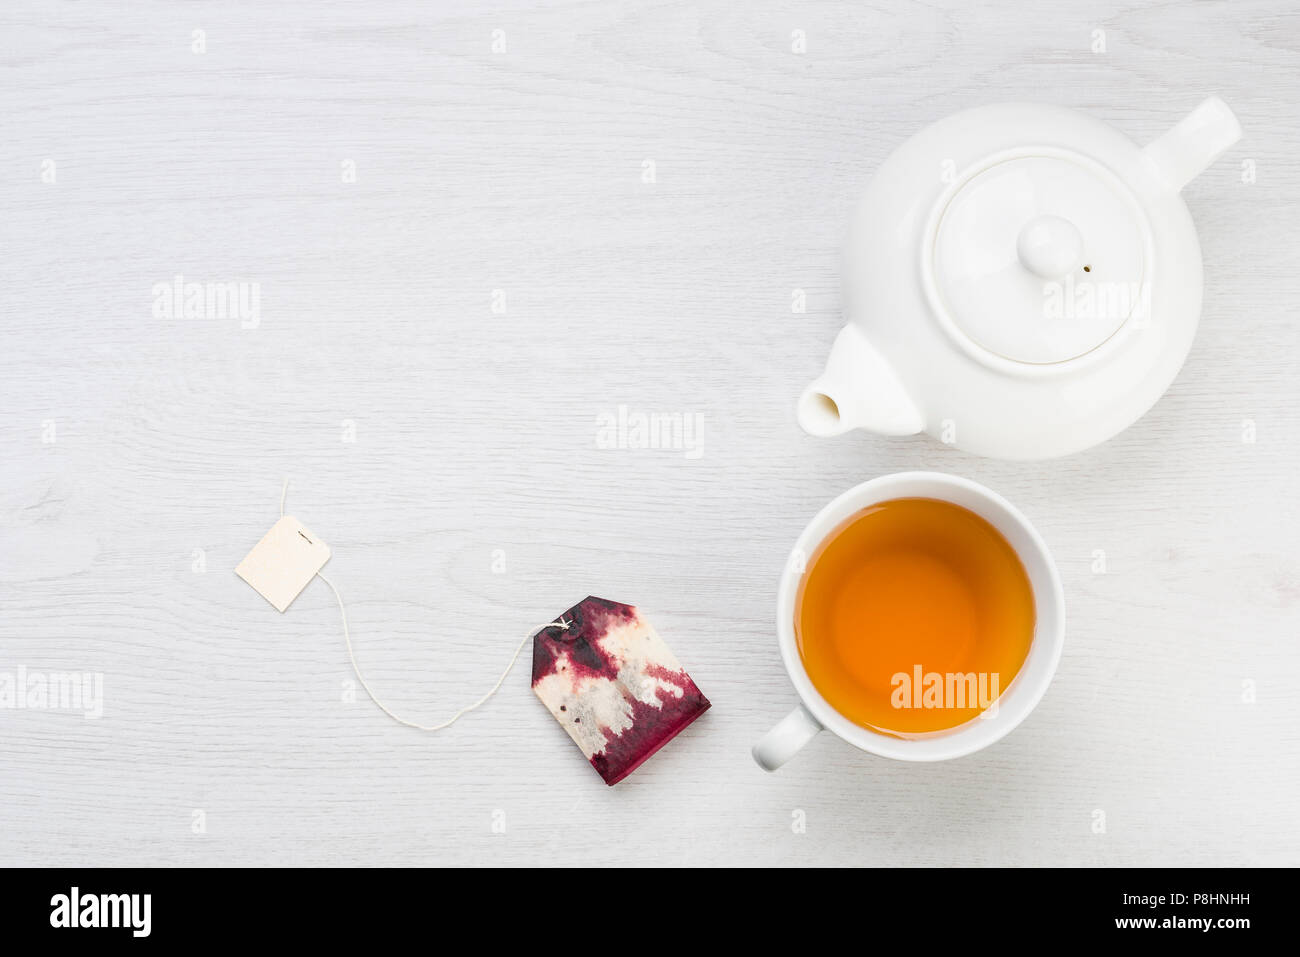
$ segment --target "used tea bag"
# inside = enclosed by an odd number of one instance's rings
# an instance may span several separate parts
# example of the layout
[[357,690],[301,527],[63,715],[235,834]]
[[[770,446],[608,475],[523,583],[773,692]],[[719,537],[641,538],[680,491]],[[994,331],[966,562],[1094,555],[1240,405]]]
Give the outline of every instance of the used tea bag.
[[711,706],[653,627],[631,606],[590,596],[560,616],[557,623],[543,629],[534,637],[532,688],[571,737],[608,785],[617,784]]

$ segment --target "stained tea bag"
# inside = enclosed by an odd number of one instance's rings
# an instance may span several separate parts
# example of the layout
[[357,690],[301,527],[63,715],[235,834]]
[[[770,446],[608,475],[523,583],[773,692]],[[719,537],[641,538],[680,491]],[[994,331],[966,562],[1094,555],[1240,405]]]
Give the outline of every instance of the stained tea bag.
[[671,651],[635,607],[590,596],[534,636],[532,688],[608,785],[617,784],[711,706]]

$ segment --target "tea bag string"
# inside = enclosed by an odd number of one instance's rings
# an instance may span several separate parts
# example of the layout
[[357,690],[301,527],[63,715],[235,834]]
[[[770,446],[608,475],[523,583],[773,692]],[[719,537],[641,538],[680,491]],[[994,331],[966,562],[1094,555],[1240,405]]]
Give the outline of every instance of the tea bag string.
[[[547,627],[558,627],[567,630],[571,623],[562,619],[531,630],[522,638],[501,675],[488,692],[475,702],[459,710],[447,720],[437,725],[423,725],[401,717],[388,708],[378,697],[365,680],[356,660],[350,635],[345,606],[338,589],[326,576],[317,571],[315,578],[320,578],[332,591],[340,610],[345,641],[352,668],[360,684],[377,707],[397,723],[417,730],[430,732],[442,730],[454,724],[459,718],[483,705],[497,692],[512,669],[527,642],[539,631]],[[280,514],[283,519],[289,480],[286,476],[283,486],[280,505]]]

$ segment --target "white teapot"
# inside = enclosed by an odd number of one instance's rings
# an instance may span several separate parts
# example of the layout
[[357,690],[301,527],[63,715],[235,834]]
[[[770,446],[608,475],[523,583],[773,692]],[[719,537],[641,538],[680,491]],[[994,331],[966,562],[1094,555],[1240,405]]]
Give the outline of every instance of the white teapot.
[[1179,191],[1241,137],[1241,126],[1223,100],[1213,97],[1144,149],[1107,124],[1072,109],[1036,104],[999,104],[964,111],[933,124],[903,144],[878,170],[857,209],[846,257],[846,326],[835,341],[824,373],[803,392],[796,412],[801,426],[813,435],[833,435],[857,428],[892,436],[924,432],[972,453],[1008,459],[1040,459],[1074,453],[1111,438],[1144,414],[1167,389],[1188,355],[1202,307],[1202,262],[1195,228]]

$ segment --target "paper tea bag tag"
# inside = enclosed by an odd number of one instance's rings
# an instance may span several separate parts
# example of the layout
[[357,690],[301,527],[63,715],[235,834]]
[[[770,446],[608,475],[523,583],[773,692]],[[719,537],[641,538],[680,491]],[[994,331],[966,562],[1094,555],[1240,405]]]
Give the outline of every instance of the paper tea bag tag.
[[330,549],[292,516],[282,516],[236,568],[236,574],[248,583],[279,611],[283,613],[330,558]]
[[671,651],[635,607],[590,596],[534,636],[532,688],[608,785],[617,784],[711,706]]

